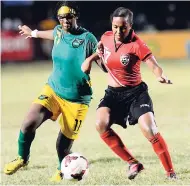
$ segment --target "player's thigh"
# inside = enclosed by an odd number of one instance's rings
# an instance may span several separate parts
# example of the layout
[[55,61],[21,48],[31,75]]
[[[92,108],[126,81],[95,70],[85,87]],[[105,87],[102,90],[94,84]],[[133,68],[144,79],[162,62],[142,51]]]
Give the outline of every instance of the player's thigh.
[[[114,96],[113,95],[113,91],[111,91],[109,87],[105,90],[105,94],[104,96],[100,101],[100,102],[96,111],[96,128],[99,133],[103,133],[104,132],[112,125],[111,120],[111,111],[112,111],[115,104]],[[113,117],[113,114],[112,115]]]
[[52,116],[52,112],[51,112],[46,108],[42,105],[34,103],[33,103],[30,108],[28,113],[26,115],[22,124],[21,129],[23,133],[30,132],[34,132],[42,123],[48,119],[50,119]]
[[37,97],[33,102],[34,103],[41,105],[51,112],[52,114],[51,118],[49,119],[52,119],[54,121],[57,119],[60,113],[60,108],[56,98],[57,97],[56,95],[49,85],[46,84],[43,88],[39,95]]
[[60,121],[61,131],[66,137],[70,139],[74,139],[74,140],[78,138],[78,135],[81,128],[83,124],[85,118],[88,111],[89,106],[84,104],[70,102],[65,100],[65,101],[64,105],[61,106],[61,110],[62,114],[60,118]]
[[106,131],[111,125],[110,117],[111,109],[107,107],[103,106],[105,107],[99,107],[96,112],[96,128],[100,134],[101,133],[102,133]]
[[153,135],[157,132],[157,129],[154,118],[153,104],[151,99],[148,93],[148,91],[143,91],[131,106],[130,110],[130,114],[133,121],[138,122],[141,129],[144,135],[148,138]]
[[138,123],[138,120],[140,116],[147,113],[148,112],[153,112],[154,114],[153,108],[153,104],[151,99],[147,91],[143,91],[143,92],[140,93],[142,94],[137,95],[135,99],[131,104],[130,107],[129,115],[130,121],[129,119],[129,124],[134,124]]
[[152,138],[154,135],[158,133],[158,131],[155,121],[154,116],[152,112],[148,112],[140,116],[138,120],[139,126],[144,136],[148,139]]

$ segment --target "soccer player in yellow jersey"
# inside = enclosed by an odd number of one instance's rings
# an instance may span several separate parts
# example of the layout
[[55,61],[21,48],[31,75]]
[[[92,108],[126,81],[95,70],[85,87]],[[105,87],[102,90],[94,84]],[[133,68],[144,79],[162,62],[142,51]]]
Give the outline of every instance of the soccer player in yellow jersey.
[[14,173],[22,167],[28,165],[29,161],[31,143],[34,139],[36,130],[42,123],[48,119],[55,121],[60,114],[60,131],[58,135],[56,146],[59,162],[59,166],[51,180],[57,182],[61,181],[63,177],[60,170],[61,161],[70,151],[74,140],[77,139],[79,132],[86,115],[91,99],[92,92],[89,75],[81,71],[81,65],[86,58],[95,53],[96,49],[97,41],[94,35],[85,29],[77,25],[78,12],[76,5],[71,1],[62,3],[57,12],[57,17],[60,23],[52,30],[42,31],[34,30],[32,31],[27,25],[19,26],[20,34],[24,35],[28,38],[33,37],[54,40],[54,45],[52,50],[53,68],[52,72],[42,90],[40,95],[34,100],[29,111],[24,120],[21,127],[18,142],[18,156],[16,159],[5,165],[4,169],[4,173],[9,175]]

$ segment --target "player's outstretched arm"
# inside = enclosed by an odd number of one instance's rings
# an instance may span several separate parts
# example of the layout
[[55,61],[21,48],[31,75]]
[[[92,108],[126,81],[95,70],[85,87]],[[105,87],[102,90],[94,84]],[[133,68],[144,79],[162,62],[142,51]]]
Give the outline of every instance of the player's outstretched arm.
[[171,80],[170,80],[163,74],[163,70],[159,65],[156,60],[154,56],[152,56],[146,60],[146,63],[148,66],[152,71],[155,75],[157,79],[160,83],[172,84]]
[[22,35],[26,36],[26,40],[28,38],[32,38],[32,37],[36,38],[40,38],[45,39],[54,40],[53,34],[53,30],[42,31],[34,30],[32,31],[28,26],[24,25],[23,26],[19,25],[18,27],[19,29],[19,33]]

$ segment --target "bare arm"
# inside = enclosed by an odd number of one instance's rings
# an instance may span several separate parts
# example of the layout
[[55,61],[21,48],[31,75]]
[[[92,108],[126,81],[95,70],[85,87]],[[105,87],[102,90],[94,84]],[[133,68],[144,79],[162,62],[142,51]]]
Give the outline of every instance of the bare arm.
[[108,72],[103,62],[102,58],[99,59],[95,61],[99,67],[100,67],[103,72],[107,73]]
[[53,34],[53,30],[48,30],[44,31],[37,31],[37,38],[47,39],[51,40],[54,40]]
[[20,34],[26,36],[26,39],[29,38],[33,37],[38,38],[53,40],[54,40],[53,34],[53,30],[41,31],[39,31],[35,30],[37,31],[32,31],[28,26],[24,25],[23,26],[19,25],[19,27],[18,27],[20,31],[19,32]]
[[96,53],[97,53],[99,58],[96,60],[96,62],[101,69],[105,72],[107,73],[108,72],[103,62],[104,51],[104,47],[102,41],[99,41],[97,47]]
[[91,70],[92,64],[94,62],[96,62],[99,67],[105,72],[107,72],[107,71],[104,65],[103,66],[103,62],[102,60],[97,53],[95,53],[90,56],[91,57],[86,58],[86,59],[83,63],[81,67],[81,70],[85,73],[89,74]]
[[84,61],[81,67],[81,70],[85,73],[90,73],[92,65],[93,62],[95,61],[100,68],[105,72],[107,72],[106,67],[105,68],[104,64],[102,60],[103,52],[103,45],[101,41],[100,41],[97,46],[97,48],[96,53],[93,54]]
[[163,70],[159,65],[156,60],[154,56],[151,57],[146,60],[146,63],[148,66],[152,71],[155,75],[157,79],[160,83],[172,84],[172,82],[163,74]]
[[91,70],[92,64],[94,61],[99,59],[99,57],[97,53],[95,53],[90,56],[91,57],[86,58],[81,67],[81,70],[85,73],[89,74]]

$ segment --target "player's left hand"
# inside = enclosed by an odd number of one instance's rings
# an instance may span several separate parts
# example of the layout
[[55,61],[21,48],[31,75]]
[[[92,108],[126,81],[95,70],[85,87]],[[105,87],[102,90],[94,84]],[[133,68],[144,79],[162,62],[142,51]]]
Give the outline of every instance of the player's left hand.
[[82,63],[81,68],[81,70],[85,73],[89,74],[91,69],[91,63],[89,59],[88,58]]
[[172,80],[169,80],[166,76],[162,75],[162,76],[157,78],[160,83],[170,84],[174,84],[170,81]]

